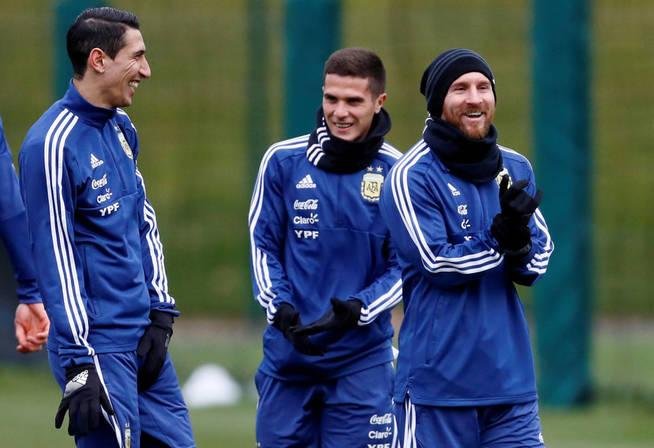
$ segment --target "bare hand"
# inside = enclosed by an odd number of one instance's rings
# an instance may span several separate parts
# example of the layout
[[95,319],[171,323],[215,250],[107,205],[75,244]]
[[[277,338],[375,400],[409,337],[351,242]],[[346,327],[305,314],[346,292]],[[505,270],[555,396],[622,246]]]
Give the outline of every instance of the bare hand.
[[42,303],[35,303],[31,304],[19,304],[16,309],[15,318],[15,332],[18,343],[16,350],[22,353],[28,353],[41,350],[47,340],[50,324],[49,320]]

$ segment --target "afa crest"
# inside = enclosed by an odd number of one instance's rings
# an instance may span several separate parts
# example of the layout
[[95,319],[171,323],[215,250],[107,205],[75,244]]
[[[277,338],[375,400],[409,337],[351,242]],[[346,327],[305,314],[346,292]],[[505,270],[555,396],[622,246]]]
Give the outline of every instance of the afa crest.
[[508,186],[509,188],[512,182],[510,175],[508,171],[504,166],[501,171],[498,174],[495,179],[497,184],[500,185],[502,179],[505,175],[509,177],[509,182]]
[[128,158],[133,159],[133,153],[124,135],[120,129],[118,129],[117,134],[122,148]]
[[363,175],[361,186],[361,194],[364,199],[371,202],[378,202],[380,198],[381,194],[381,190],[384,180],[384,176],[379,173],[368,172]]

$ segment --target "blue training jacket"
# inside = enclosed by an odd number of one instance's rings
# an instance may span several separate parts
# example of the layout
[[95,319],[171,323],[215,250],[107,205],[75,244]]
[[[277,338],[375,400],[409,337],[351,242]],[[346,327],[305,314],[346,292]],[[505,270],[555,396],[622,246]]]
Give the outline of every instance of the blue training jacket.
[[264,334],[264,357],[259,370],[276,378],[296,380],[339,377],[392,360],[391,341],[393,331],[390,321],[390,309],[401,300],[401,278],[394,251],[390,245],[390,235],[379,213],[378,203],[382,184],[393,164],[401,154],[385,142],[368,168],[352,174],[336,174],[322,170],[309,160],[307,145],[309,135],[277,143],[270,147],[263,157],[254,189],[249,215],[253,288],[256,300],[266,311],[268,322],[272,324],[278,305],[283,302],[291,304],[299,312],[303,325],[316,320],[331,308],[330,298],[359,299],[363,304],[359,326],[336,341],[330,340],[329,334],[311,336],[315,342],[327,344],[328,352],[322,357],[306,356],[296,351],[279,330],[269,325]]
[[168,292],[162,247],[159,237],[154,210],[146,198],[143,179],[137,168],[138,142],[136,131],[128,117],[122,110],[98,108],[83,99],[72,83],[64,97],[52,105],[29,130],[20,153],[20,180],[33,241],[39,284],[51,323],[49,349],[58,351],[64,366],[91,362],[93,354],[135,350],[146,326],[150,309],[158,309],[177,314],[174,308],[175,302]]
[[526,318],[514,284],[530,285],[545,273],[553,246],[543,215],[538,209],[531,218],[532,250],[520,260],[509,260],[502,255],[489,229],[494,216],[500,212],[498,182],[501,175],[508,173],[512,180],[529,179],[527,190],[532,196],[536,190],[533,172],[527,158],[501,146],[504,168],[497,180],[479,184],[465,181],[451,174],[424,141],[420,140],[396,164],[384,185],[380,208],[397,247],[403,276],[405,317],[399,335],[399,353],[394,400],[402,403],[408,393],[414,404],[441,406],[470,406],[526,402],[537,398],[532,354]]
[[36,279],[35,270],[33,263],[25,210],[20,192],[18,179],[14,167],[11,153],[5,137],[2,121],[0,118],[0,236],[8,252],[17,284],[17,294],[19,302],[27,304],[41,302]]

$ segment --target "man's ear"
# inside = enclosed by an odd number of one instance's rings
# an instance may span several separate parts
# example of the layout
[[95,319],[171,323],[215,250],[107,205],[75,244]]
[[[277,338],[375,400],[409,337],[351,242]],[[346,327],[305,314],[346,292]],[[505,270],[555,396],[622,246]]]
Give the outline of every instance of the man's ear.
[[383,92],[376,98],[375,103],[375,113],[379,113],[385,102],[387,98],[387,93]]
[[96,47],[91,50],[87,62],[87,67],[91,69],[95,72],[100,74],[105,72],[105,61],[107,57],[105,52],[101,49]]

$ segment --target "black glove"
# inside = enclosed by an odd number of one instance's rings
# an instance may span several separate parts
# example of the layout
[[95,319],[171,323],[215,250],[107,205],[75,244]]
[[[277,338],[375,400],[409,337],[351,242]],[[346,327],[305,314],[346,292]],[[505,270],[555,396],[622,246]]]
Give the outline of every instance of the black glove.
[[515,182],[508,188],[509,179],[509,175],[504,175],[500,183],[499,196],[501,211],[505,217],[519,220],[521,223],[526,225],[534,212],[540,203],[542,198],[542,192],[538,190],[533,198],[524,190],[528,184],[528,180],[523,179]]
[[490,230],[492,235],[498,241],[501,251],[510,257],[519,257],[527,254],[531,249],[531,236],[529,227],[518,219],[512,218],[508,218],[502,213],[498,213],[494,218]]
[[84,364],[70,367],[66,371],[66,377],[67,381],[62,399],[55,417],[55,425],[57,429],[61,428],[67,409],[69,413],[69,420],[68,433],[72,436],[80,436],[85,435],[99,427],[102,408],[109,414],[113,416],[114,412],[93,364]]
[[297,335],[294,330],[302,325],[299,314],[292,305],[282,302],[277,308],[272,325],[283,333],[284,337],[290,342],[298,352],[311,356],[322,356],[325,352],[324,347],[318,345],[311,342],[308,336]]
[[138,391],[145,391],[155,383],[166,358],[167,350],[169,343],[173,333],[173,315],[164,311],[156,310],[151,310],[150,315],[151,324],[146,329],[138,344],[137,354],[142,360],[141,364],[138,371]]
[[332,308],[319,319],[316,321],[303,327],[300,327],[295,330],[295,335],[309,335],[327,331],[333,331],[337,333],[343,333],[347,330],[357,327],[358,320],[361,314],[362,302],[356,299],[344,301],[337,298],[331,298]]

